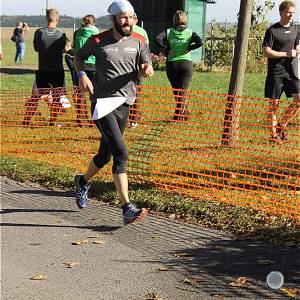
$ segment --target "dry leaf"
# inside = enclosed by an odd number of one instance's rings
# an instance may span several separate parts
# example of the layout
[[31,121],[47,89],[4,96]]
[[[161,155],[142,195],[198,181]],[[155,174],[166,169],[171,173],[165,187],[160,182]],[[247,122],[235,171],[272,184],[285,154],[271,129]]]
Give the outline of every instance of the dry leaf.
[[147,295],[147,300],[162,300],[161,296],[156,292],[154,292]]
[[93,235],[95,236],[92,235],[90,236],[85,237],[88,238],[100,238],[102,236],[98,235]]
[[280,290],[286,294],[290,297],[295,298],[297,294],[297,290],[288,288],[281,288]]
[[158,271],[164,272],[165,271],[169,271],[171,270],[166,267],[161,267],[157,269],[159,270]]
[[62,263],[64,264],[69,268],[74,268],[72,267],[76,266],[80,264],[77,262],[65,262],[67,263]]
[[79,245],[83,244],[88,243],[88,240],[79,240],[81,241],[76,241],[71,244],[73,245]]
[[170,214],[169,217],[169,219],[174,220],[176,219],[176,214]]
[[176,253],[175,256],[178,257],[189,257],[193,256],[189,253],[183,252],[178,252],[180,253]]
[[246,287],[248,285],[247,280],[247,278],[245,277],[241,277],[237,278],[233,283],[232,281],[229,285],[231,286],[238,287]]
[[194,278],[186,278],[181,282],[183,283],[193,285],[191,284],[195,284],[199,282],[201,280]]
[[35,275],[29,279],[33,280],[46,280],[47,278],[45,275],[41,274],[36,274],[38,275]]
[[270,260],[264,259],[260,259],[256,262],[261,265],[267,265],[275,263],[274,262]]
[[96,244],[100,244],[98,245],[102,244],[100,245],[105,244],[105,242],[101,240],[96,240],[91,243]]

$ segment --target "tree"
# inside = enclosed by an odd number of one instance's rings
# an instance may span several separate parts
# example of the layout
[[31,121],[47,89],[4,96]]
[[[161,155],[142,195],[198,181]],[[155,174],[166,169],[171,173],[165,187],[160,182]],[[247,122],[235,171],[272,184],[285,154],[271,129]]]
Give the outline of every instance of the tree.
[[241,98],[236,95],[242,95],[246,65],[248,44],[251,25],[251,19],[253,4],[253,0],[241,0],[240,5],[238,23],[237,32],[235,42],[235,51],[232,66],[230,82],[226,107],[225,112],[222,140],[222,145],[234,147],[238,144],[239,136],[239,125],[241,102]]

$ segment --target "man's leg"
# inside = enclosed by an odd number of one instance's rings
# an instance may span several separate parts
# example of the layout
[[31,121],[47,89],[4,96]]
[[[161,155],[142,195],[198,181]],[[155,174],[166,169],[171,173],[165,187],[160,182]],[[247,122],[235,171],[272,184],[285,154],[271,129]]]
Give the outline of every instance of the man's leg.
[[123,173],[119,174],[113,174],[113,180],[116,188],[118,192],[121,204],[122,207],[128,203],[129,203],[128,188],[128,178],[126,173]]
[[277,120],[276,113],[278,109],[279,105],[279,99],[269,99],[269,108],[267,112],[267,117],[268,121],[271,131],[271,137],[273,136],[274,138],[277,134],[277,129],[276,131],[277,125]]
[[286,126],[299,110],[300,104],[300,93],[296,94],[292,94],[293,100],[290,104],[284,111],[282,115],[282,116],[278,122],[283,129],[287,128],[286,127]]

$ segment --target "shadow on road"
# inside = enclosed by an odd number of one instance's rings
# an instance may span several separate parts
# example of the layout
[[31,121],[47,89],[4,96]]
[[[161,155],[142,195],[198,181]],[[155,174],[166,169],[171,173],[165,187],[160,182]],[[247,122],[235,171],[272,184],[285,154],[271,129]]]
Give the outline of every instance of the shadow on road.
[[44,195],[50,197],[74,197],[74,195],[75,195],[73,191],[53,191],[37,189],[35,190],[26,189],[28,190],[23,189],[25,190],[20,190],[12,191],[9,193],[18,194],[25,194],[32,195],[30,194],[39,195]]
[[35,73],[35,71],[34,69],[24,68],[14,67],[16,68],[8,67],[2,67],[4,68],[0,68],[0,74],[13,75],[30,74]]

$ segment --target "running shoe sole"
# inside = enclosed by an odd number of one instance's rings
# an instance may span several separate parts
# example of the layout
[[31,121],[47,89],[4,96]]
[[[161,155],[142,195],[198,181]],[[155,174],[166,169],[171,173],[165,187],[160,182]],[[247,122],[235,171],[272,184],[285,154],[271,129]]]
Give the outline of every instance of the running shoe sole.
[[124,218],[124,225],[127,225],[133,223],[137,221],[142,220],[146,218],[148,214],[148,210],[146,208],[142,208],[140,211],[141,211],[139,215],[135,217],[129,218]]

